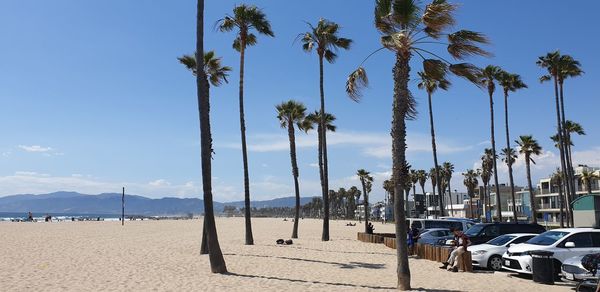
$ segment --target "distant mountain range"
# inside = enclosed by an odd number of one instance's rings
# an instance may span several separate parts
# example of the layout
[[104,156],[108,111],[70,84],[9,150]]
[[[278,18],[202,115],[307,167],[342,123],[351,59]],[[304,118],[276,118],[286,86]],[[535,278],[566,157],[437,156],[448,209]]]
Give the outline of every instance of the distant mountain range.
[[[0,212],[20,212],[86,214],[121,214],[121,194],[115,193],[107,193],[96,195],[91,195],[74,192],[54,192],[54,193],[34,195],[30,194],[23,194],[0,197]],[[203,200],[194,198],[179,198],[167,197],[159,199],[152,199],[142,196],[125,194],[125,214],[140,215],[181,215],[189,213],[199,214],[204,212]],[[295,197],[285,197],[262,201],[251,201],[251,206],[256,208],[277,207],[295,207]],[[240,208],[244,207],[244,201],[238,201],[224,203],[214,202],[215,212],[221,213],[226,205]],[[301,201],[301,206],[311,201],[311,197],[303,197]]]

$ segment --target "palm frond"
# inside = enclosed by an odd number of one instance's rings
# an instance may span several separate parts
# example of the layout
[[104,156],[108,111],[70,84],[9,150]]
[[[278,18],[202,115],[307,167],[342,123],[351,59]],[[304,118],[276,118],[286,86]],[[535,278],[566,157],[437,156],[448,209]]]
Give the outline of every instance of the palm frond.
[[463,78],[471,82],[480,88],[482,85],[480,81],[481,69],[474,65],[469,63],[459,63],[457,64],[451,64],[449,67],[449,71],[455,75],[459,77]]
[[423,62],[423,69],[425,73],[428,77],[437,81],[442,80],[444,80],[448,71],[448,67],[447,64],[440,60],[436,59],[425,59]]
[[346,84],[346,92],[351,99],[356,102],[360,101],[362,94],[362,89],[368,86],[368,78],[366,70],[362,67],[359,67],[348,76]]
[[449,27],[455,24],[455,21],[453,13],[457,6],[442,0],[437,0],[432,3],[426,6],[425,11],[422,17],[423,24],[425,25],[425,32],[430,36],[435,39],[439,38],[442,32]]
[[465,30],[461,30],[451,34],[448,37],[449,44],[447,50],[454,58],[459,59],[463,59],[470,56],[474,55],[478,55],[488,57],[492,54],[484,50],[479,47],[478,44],[488,44],[489,42],[488,38],[484,35],[480,33],[472,31]]

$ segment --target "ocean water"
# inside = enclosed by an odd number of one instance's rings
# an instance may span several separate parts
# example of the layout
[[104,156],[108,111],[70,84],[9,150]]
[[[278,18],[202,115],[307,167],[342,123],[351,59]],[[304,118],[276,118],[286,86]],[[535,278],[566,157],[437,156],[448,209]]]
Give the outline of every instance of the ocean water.
[[[120,220],[121,214],[88,214],[66,213],[33,213],[33,218],[39,221],[44,221],[45,215],[51,215],[53,220],[65,220],[69,221],[73,218],[78,219],[88,219],[88,220],[100,218],[101,220],[110,221]],[[16,219],[26,220],[28,216],[28,212],[0,212],[0,221],[10,221]],[[128,217],[128,215],[125,216]]]

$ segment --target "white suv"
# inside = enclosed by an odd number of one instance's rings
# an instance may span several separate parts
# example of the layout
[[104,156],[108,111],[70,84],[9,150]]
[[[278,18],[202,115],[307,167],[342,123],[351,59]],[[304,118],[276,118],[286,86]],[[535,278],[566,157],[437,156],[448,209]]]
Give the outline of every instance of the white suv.
[[561,229],[556,229],[542,233],[534,237],[522,244],[511,246],[503,256],[503,268],[507,270],[525,274],[532,274],[532,258],[529,252],[536,251],[548,251],[554,253],[555,264],[554,271],[558,273],[560,272],[562,262],[569,258],[580,255],[600,252],[600,229],[588,228],[565,228]]

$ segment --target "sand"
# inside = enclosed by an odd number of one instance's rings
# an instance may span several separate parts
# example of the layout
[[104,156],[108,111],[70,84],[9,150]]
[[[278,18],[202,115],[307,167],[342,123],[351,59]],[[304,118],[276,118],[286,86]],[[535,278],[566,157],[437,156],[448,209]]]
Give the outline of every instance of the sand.
[[[359,224],[353,227],[344,226],[347,221],[331,221],[331,242],[321,242],[321,220],[303,219],[299,226],[299,238],[290,246],[277,246],[274,241],[279,238],[290,238],[293,222],[280,219],[253,219],[255,246],[244,246],[244,229],[243,218],[217,218],[217,224],[221,245],[230,275],[211,274],[207,257],[199,254],[202,220],[170,221],[127,221],[123,228],[119,222],[102,222],[0,223],[0,291],[324,291],[350,291],[393,290],[396,285],[396,262],[395,251],[380,244],[363,243],[356,240],[356,233],[364,227]],[[570,287],[563,284],[548,286],[534,283],[529,279],[516,277],[512,274],[501,272],[452,273],[438,269],[439,264],[431,261],[410,258],[412,285],[416,290],[446,291],[569,291]],[[375,223],[376,232],[393,232],[393,225]]]

